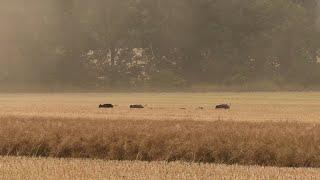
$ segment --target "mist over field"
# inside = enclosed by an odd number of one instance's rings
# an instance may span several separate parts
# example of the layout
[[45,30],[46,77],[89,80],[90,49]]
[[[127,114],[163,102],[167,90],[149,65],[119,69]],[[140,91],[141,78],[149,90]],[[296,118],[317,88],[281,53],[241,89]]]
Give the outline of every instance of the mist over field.
[[276,90],[287,89],[294,90],[315,89],[319,87],[320,79],[319,49],[320,45],[320,6],[318,0],[236,0],[232,1],[218,0],[213,1],[201,0],[196,1],[182,0],[37,0],[24,1],[15,0],[0,0],[0,90],[63,90],[67,89],[92,90],[129,89],[196,89],[203,90],[226,89],[231,90],[241,87],[250,90]]
[[318,179],[320,171],[320,0],[314,0],[18,0],[0,0],[0,179],[197,179]]

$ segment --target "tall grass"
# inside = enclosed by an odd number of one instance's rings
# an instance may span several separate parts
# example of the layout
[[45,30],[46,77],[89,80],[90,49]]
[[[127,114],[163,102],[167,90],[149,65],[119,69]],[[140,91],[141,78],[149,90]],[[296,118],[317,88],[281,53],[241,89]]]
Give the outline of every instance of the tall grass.
[[110,160],[131,160],[154,161],[177,161],[235,164],[248,165],[257,165],[291,167],[320,167],[320,124],[316,124],[280,122],[225,122],[221,121],[211,122],[177,121],[150,121],[118,120],[110,121],[95,119],[64,119],[55,118],[47,119],[39,117],[29,118],[19,118],[13,116],[9,117],[0,117],[0,155],[23,156],[77,158],[90,158]]

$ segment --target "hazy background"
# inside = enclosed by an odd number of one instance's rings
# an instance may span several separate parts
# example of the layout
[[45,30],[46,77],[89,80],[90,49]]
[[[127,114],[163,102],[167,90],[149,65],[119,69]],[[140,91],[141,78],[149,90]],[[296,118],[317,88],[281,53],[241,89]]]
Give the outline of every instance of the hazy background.
[[183,89],[219,87],[247,87],[251,89],[263,89],[267,90],[287,88],[295,89],[320,87],[320,66],[318,57],[320,45],[320,8],[317,0],[127,0],[0,0],[0,90],[21,90],[52,89],[59,90],[72,89],[95,90],[118,89]]

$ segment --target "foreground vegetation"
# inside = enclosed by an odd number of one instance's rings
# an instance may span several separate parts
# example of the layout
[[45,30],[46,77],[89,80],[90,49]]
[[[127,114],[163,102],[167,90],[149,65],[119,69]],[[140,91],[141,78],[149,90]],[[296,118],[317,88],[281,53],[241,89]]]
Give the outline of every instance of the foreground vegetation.
[[0,155],[19,156],[32,156],[68,158],[93,158],[109,160],[131,160],[154,161],[178,161],[235,164],[292,167],[320,167],[320,124],[312,124],[281,122],[262,122],[258,123],[248,122],[226,122],[222,121],[208,122],[180,121],[156,121],[116,120],[82,119],[54,118],[48,119],[39,117],[25,118],[10,116],[12,117],[0,117]]
[[150,163],[134,161],[135,162],[127,161],[123,162],[113,161],[88,160],[70,159],[22,158],[2,157],[0,160],[0,179],[31,179],[35,180],[50,179],[237,179],[241,180],[256,179],[315,179],[320,176],[320,172],[318,169],[298,168],[299,169],[287,168],[258,167],[254,166],[249,167],[243,166],[231,166],[211,164],[193,164],[178,162],[167,163],[163,162],[154,162]]
[[[282,168],[286,167],[320,167],[320,128],[319,93],[290,93],[120,93],[38,94],[0,94],[0,179],[59,179],[315,179],[320,176],[319,169],[301,168]],[[222,111],[214,110],[212,106],[218,103],[232,103],[232,109],[228,111]],[[144,110],[129,110],[128,105],[132,103],[140,103],[147,106]],[[98,109],[96,105],[110,102],[117,106],[113,109]],[[273,166],[281,167],[258,167],[255,165]],[[61,158],[76,158],[74,159],[59,159]],[[205,109],[198,109],[201,105]]]

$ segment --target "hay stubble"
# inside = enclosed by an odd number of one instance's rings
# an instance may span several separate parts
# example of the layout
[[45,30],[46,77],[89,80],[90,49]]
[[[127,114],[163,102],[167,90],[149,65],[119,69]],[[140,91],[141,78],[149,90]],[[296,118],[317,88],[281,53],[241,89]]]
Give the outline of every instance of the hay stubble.
[[279,179],[283,180],[290,179],[317,179],[320,175],[320,170],[316,169],[298,168],[284,168],[262,167],[253,166],[249,167],[245,166],[233,166],[210,164],[193,164],[181,162],[174,162],[170,163],[162,162],[153,162],[125,161],[121,162],[117,161],[86,160],[74,159],[63,159],[25,158],[3,157],[0,160],[0,179],[28,179],[32,180],[53,179],[87,179],[97,180],[104,179],[133,179],[137,180],[162,179],[237,179],[241,180],[272,179]]

